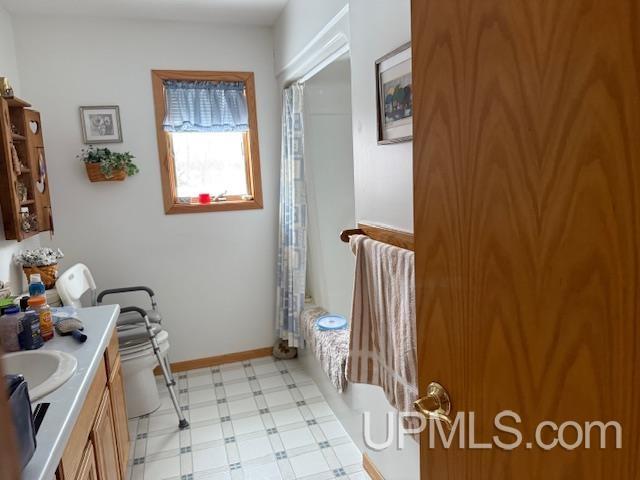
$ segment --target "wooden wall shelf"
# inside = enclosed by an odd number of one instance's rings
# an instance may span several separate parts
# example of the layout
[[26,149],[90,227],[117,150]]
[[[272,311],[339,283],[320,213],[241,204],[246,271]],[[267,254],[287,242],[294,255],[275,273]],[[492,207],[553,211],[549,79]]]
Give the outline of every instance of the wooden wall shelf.
[[[52,231],[52,215],[41,122],[39,113],[27,107],[31,106],[27,101],[15,98],[0,98],[0,203],[6,239],[20,241],[44,231]],[[25,228],[21,215],[22,209],[27,209],[29,217],[36,219],[30,230]],[[26,201],[21,202],[19,198],[24,198],[18,191],[26,188]],[[15,154],[22,168],[16,168]]]
[[31,107],[31,104],[23,100],[16,97],[12,97],[14,98],[8,98],[4,99],[9,107],[13,107],[26,108]]

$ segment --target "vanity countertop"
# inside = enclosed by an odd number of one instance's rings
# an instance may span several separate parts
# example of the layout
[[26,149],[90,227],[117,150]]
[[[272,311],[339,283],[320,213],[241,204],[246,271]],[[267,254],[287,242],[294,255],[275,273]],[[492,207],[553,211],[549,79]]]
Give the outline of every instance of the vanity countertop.
[[57,350],[66,352],[76,357],[79,366],[69,380],[56,390],[35,402],[40,403],[49,402],[50,406],[46,414],[36,437],[37,446],[33,456],[22,472],[22,480],[52,480],[76,421],[98,368],[103,360],[103,354],[108,344],[119,313],[119,305],[106,305],[78,310],[78,317],[84,324],[84,332],[88,338],[85,343],[79,343],[70,336],[63,337],[56,335],[41,348],[48,350]]

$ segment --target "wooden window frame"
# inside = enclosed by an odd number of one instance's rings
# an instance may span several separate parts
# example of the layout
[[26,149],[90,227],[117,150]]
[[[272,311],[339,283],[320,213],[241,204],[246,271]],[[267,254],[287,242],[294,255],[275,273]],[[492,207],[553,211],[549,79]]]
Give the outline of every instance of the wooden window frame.
[[[151,70],[155,111],[159,158],[160,162],[164,207],[166,214],[176,214],[242,210],[263,209],[263,201],[260,166],[258,126],[257,122],[254,72],[196,71],[173,70]],[[247,201],[240,196],[226,196],[226,200],[204,204],[192,204],[179,201],[176,192],[175,164],[171,142],[171,135],[164,131],[162,124],[165,117],[165,99],[164,80],[210,81],[244,82],[246,91],[249,123],[249,131],[245,133],[245,162],[247,173],[248,192],[253,198]]]

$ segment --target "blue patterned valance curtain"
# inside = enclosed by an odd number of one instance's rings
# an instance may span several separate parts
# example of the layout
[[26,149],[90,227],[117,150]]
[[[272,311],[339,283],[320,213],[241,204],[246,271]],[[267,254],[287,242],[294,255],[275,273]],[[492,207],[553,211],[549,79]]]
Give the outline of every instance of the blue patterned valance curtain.
[[248,119],[248,112],[244,82],[185,81],[167,80],[164,82],[165,92],[166,112],[163,124],[164,130],[168,132],[244,132],[249,130]]
[[304,306],[307,256],[307,208],[304,171],[303,89],[301,85],[295,84],[283,91],[282,138],[280,192],[279,241],[277,273],[277,296],[276,329],[279,339],[288,340],[288,347],[300,347],[303,343],[300,321],[300,315]]

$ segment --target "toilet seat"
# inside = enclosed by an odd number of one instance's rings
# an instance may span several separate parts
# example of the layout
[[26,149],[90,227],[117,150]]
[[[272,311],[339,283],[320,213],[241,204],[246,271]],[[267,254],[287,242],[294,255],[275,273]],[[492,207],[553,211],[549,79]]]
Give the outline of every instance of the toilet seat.
[[[144,324],[135,324],[133,325],[128,325],[118,326],[118,336],[119,346],[121,350],[125,348],[132,347],[138,345],[144,344],[149,342],[149,334]],[[152,325],[152,331],[158,336],[163,330],[160,325]]]
[[[147,338],[139,343],[120,347],[120,353],[123,361],[136,359],[142,356],[153,355],[153,348],[148,338]],[[159,345],[161,345],[167,342],[169,336],[166,331],[163,330],[156,333],[156,339]]]

